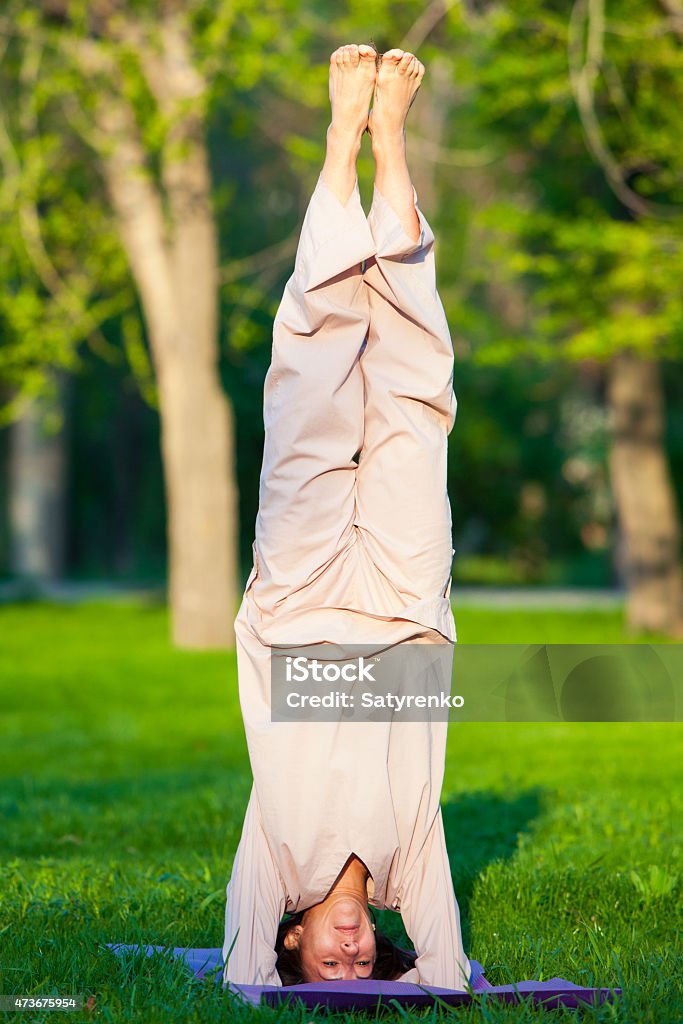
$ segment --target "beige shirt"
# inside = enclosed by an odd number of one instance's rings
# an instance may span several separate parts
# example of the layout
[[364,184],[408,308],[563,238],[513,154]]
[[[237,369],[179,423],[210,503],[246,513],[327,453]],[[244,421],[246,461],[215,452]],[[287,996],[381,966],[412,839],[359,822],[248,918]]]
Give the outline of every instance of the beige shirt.
[[[252,571],[236,623],[240,692],[254,781],[241,839],[227,891],[224,948],[226,982],[279,985],[274,948],[277,927],[284,913],[305,909],[324,900],[351,853],[355,853],[369,870],[368,901],[374,908],[399,910],[418,957],[415,967],[400,979],[462,990],[471,974],[463,948],[459,910],[452,883],[440,808],[447,730],[447,722],[270,722],[270,644],[296,635],[296,616],[283,616],[280,622],[259,626],[258,609],[248,595],[257,570]],[[391,642],[446,642],[435,628],[404,619],[392,621],[386,616],[377,650]],[[304,635],[323,635],[333,642],[341,642],[349,627],[339,609],[319,608],[317,613],[309,608],[302,612]],[[378,631],[369,619],[363,635],[360,614],[355,614],[351,635],[370,643]],[[363,559],[361,545],[349,560]]]

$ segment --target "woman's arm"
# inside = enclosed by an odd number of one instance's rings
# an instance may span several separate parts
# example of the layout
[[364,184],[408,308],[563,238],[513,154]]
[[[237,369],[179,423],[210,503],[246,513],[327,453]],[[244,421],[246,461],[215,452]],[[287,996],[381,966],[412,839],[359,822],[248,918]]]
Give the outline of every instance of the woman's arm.
[[235,857],[231,877],[226,889],[225,934],[223,949],[224,981],[245,984],[282,985],[276,969],[275,944],[278,926],[286,908],[286,891],[278,870],[273,860],[260,819],[255,792],[252,788],[239,845]]
[[401,913],[406,930],[418,955],[414,969],[401,976],[400,980],[453,989],[465,989],[471,974],[471,968],[463,946],[459,910],[452,881],[440,808],[420,856],[406,878],[401,891]]

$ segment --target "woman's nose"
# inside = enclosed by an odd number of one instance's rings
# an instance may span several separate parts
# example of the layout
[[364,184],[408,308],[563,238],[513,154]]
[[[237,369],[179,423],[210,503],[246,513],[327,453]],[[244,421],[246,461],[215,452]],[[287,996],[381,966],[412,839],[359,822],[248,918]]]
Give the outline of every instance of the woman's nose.
[[342,942],[342,947],[345,952],[355,955],[358,953],[359,947],[358,942],[349,939]]

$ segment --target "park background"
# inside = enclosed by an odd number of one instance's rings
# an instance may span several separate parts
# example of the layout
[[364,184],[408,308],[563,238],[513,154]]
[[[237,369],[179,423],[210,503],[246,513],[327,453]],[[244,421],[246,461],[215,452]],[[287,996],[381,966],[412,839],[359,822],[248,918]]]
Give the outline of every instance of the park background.
[[[418,53],[428,72],[409,118],[409,155],[421,206],[436,231],[438,284],[453,334],[458,413],[448,452],[454,527],[454,607],[460,642],[674,642],[683,635],[679,512],[683,498],[683,155],[683,6],[677,0],[542,2],[325,3],[8,0],[0,14],[0,573],[1,991],[91,991],[118,1017],[209,1019],[226,1011],[215,994],[160,965],[114,966],[97,942],[134,941],[219,946],[223,889],[235,850],[250,780],[236,694],[232,623],[251,558],[263,432],[261,409],[273,314],[292,264],[301,218],[321,165],[327,125],[327,57],[340,42],[373,40],[381,51],[397,44]],[[461,725],[450,742],[443,804],[467,947],[494,983],[557,974],[585,984],[621,984],[628,993],[614,1020],[680,1019],[680,837],[679,726],[665,723]],[[373,166],[366,139],[358,174],[367,209]]]

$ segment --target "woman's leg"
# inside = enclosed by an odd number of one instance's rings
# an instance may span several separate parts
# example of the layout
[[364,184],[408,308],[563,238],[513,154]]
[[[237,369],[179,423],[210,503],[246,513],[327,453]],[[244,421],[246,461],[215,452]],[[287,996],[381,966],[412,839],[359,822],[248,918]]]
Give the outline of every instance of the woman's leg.
[[375,183],[377,188],[396,213],[406,233],[414,243],[420,240],[420,227],[414,206],[413,187],[406,159],[406,120],[409,109],[414,101],[424,76],[424,66],[412,53],[398,49],[392,49],[383,55],[376,81],[373,108],[370,115],[368,127],[371,134],[376,165]]
[[446,485],[447,439],[456,415],[456,399],[453,390],[453,349],[446,318],[436,288],[433,233],[419,208],[406,161],[404,122],[422,74],[416,58],[394,51],[384,56],[379,73],[371,126],[377,169],[374,199],[368,219],[376,245],[376,257],[365,273],[370,311],[370,330],[360,366],[365,380],[365,431],[357,477],[358,526],[371,559],[405,597],[406,602],[429,601],[449,596],[452,555],[451,514]]
[[359,355],[369,324],[368,299],[359,264],[374,253],[374,241],[360,202],[355,167],[374,83],[376,53],[369,47],[347,46],[335,51],[331,58],[330,77],[332,120],[327,136],[327,157],[304,219],[293,274],[287,284],[274,324],[272,358],[264,386],[265,441],[254,546],[256,577],[248,592],[264,616],[276,612],[287,598],[315,581],[354,538],[356,455],[362,444],[364,409]]

